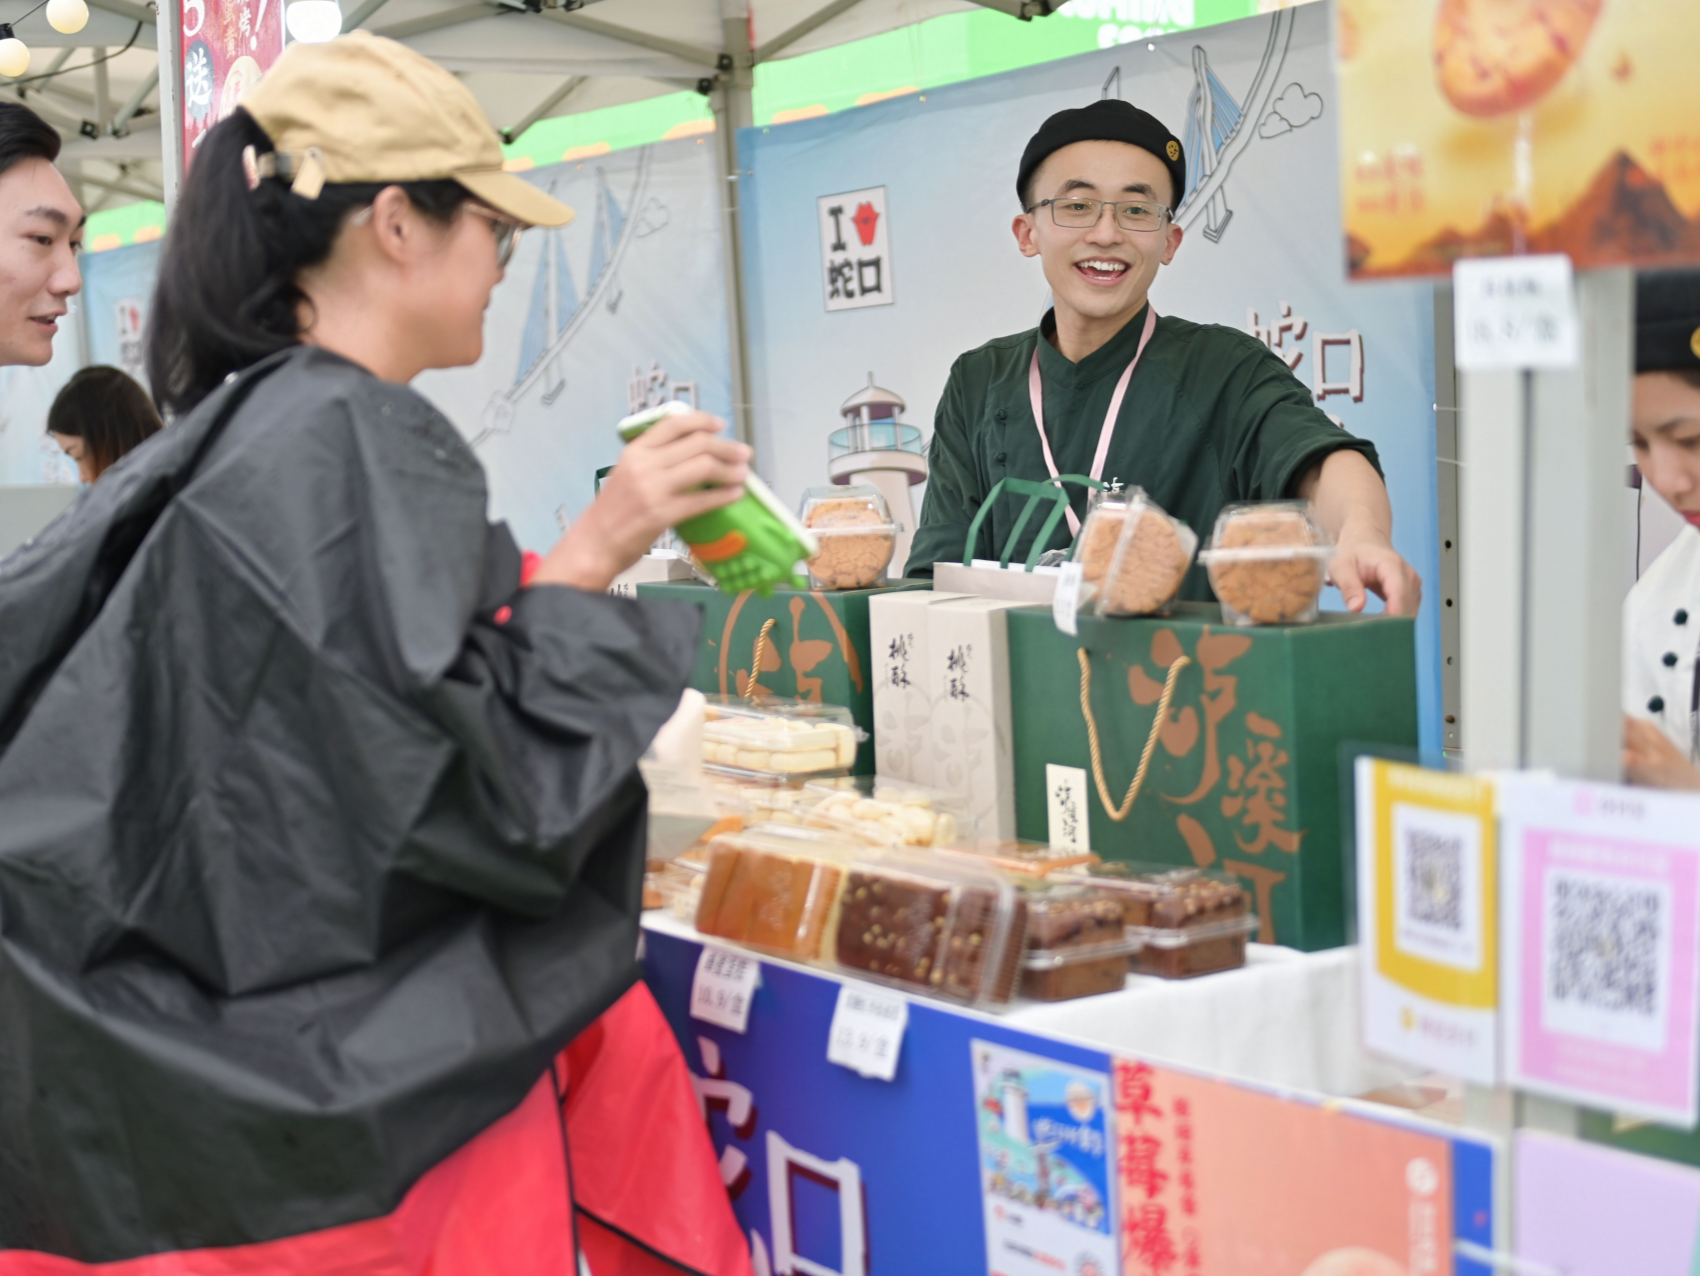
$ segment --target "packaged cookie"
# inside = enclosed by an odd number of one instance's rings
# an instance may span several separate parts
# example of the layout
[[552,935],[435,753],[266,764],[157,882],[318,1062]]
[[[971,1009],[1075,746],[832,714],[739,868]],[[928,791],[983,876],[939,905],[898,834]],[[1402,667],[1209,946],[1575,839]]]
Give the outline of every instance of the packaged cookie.
[[1124,494],[1106,494],[1094,502],[1077,542],[1075,559],[1082,564],[1084,579],[1098,615],[1142,615],[1164,612],[1180,589],[1197,547],[1197,535],[1184,523],[1169,516],[1137,486]]
[[805,787],[807,799],[799,811],[800,822],[813,827],[835,829],[876,845],[932,847],[948,847],[962,840],[972,840],[974,824],[964,801],[954,794],[884,777],[859,776],[812,782]]
[[1210,548],[1199,554],[1223,609],[1224,622],[1235,625],[1307,623],[1317,618],[1317,600],[1326,581],[1327,566],[1333,552],[1301,501],[1235,504],[1225,507],[1218,516]]
[[1035,1000],[1059,1001],[1117,991],[1125,986],[1130,958],[1138,946],[1126,927],[1122,902],[1114,893],[1090,885],[1051,881],[1021,887],[1026,919],[1025,940],[1020,990],[1022,996]]
[[818,542],[819,550],[809,561],[810,573],[818,587],[829,589],[871,588],[883,583],[901,528],[891,520],[885,497],[875,488],[863,486],[808,488],[801,503],[801,520]]
[[801,961],[819,960],[835,910],[847,863],[860,848],[804,830],[773,828],[719,836],[710,845],[695,915],[697,931]]
[[729,696],[712,696],[708,698],[702,744],[705,767],[719,776],[756,780],[775,777],[788,780],[845,773],[854,764],[857,747],[866,734],[854,725],[848,708],[776,697],[759,697],[753,701]]
[[1057,879],[1099,889],[1120,901],[1133,950],[1133,971],[1166,978],[1184,978],[1243,966],[1247,939],[1258,929],[1259,921],[1251,912],[1249,897],[1238,881],[1228,875],[1195,869],[1121,863],[1107,863],[1058,875]]
[[1008,875],[936,851],[873,851],[850,865],[844,878],[832,947],[833,957],[842,969],[905,989],[975,1006],[1006,1004],[1014,993],[1021,958],[1025,911],[1019,893]]

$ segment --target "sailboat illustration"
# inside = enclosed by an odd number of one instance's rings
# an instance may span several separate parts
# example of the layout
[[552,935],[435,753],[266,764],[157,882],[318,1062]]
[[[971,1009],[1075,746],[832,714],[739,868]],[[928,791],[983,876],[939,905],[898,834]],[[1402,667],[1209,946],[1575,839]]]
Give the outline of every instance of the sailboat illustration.
[[569,256],[570,227],[539,231],[543,239],[521,341],[514,382],[504,391],[493,394],[482,415],[481,427],[471,440],[475,448],[492,435],[510,429],[518,402],[537,390],[543,405],[553,405],[566,387],[561,361],[568,347],[598,308],[616,309],[622,296],[617,269],[632,240],[638,222],[631,212],[642,207],[649,179],[650,153],[647,147],[640,150],[632,183],[623,205],[610,186],[605,169],[596,169],[593,223],[588,266],[584,274],[585,290],[581,295]]

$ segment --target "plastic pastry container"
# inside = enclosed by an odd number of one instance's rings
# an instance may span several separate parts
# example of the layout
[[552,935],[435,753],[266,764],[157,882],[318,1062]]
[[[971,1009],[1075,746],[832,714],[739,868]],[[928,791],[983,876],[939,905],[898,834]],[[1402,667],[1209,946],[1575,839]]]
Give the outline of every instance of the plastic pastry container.
[[1152,928],[1132,933],[1141,943],[1133,959],[1133,972],[1168,979],[1187,978],[1240,968],[1245,965],[1247,943],[1260,925],[1257,916],[1246,914],[1219,921],[1172,928]]
[[1105,891],[1120,901],[1130,938],[1136,941],[1132,967],[1137,972],[1175,979],[1243,966],[1247,937],[1259,928],[1246,892],[1234,877],[1196,869],[1109,862],[1083,870],[1069,870],[1053,880],[1073,882]]
[[742,814],[745,828],[774,825],[803,826],[807,809],[818,800],[818,795],[797,782],[769,777],[759,781],[717,776],[712,781],[728,807],[736,807]]
[[1024,928],[1024,905],[1010,877],[957,857],[930,851],[874,851],[850,865],[844,879],[832,951],[836,964],[844,970],[904,989],[974,1006],[1008,1003],[1017,985]]
[[809,570],[817,586],[828,589],[872,588],[884,582],[901,528],[892,521],[884,496],[876,488],[863,486],[809,488],[805,493],[799,510],[802,523],[819,544],[819,552],[809,560]]
[[1043,877],[1056,872],[1086,867],[1099,862],[1099,857],[1091,852],[1068,847],[1053,847],[1046,843],[1018,840],[965,842],[947,849],[948,853],[970,856],[990,867],[1013,873],[1035,877]]
[[862,776],[812,782],[805,787],[805,804],[799,807],[800,822],[849,834],[874,845],[941,847],[972,839],[974,823],[963,800],[956,795],[899,780]]
[[1123,988],[1139,941],[1130,939],[1121,900],[1112,892],[1086,885],[1051,882],[1021,889],[1027,915],[1020,990],[1023,997],[1044,1001],[1059,1001],[1117,991]]
[[755,779],[770,778],[792,779],[845,773],[854,763],[858,745],[865,736],[853,723],[849,710],[841,706],[769,697],[748,700],[727,696],[710,696],[703,731],[704,765],[719,774]]
[[1333,551],[1301,501],[1227,505],[1218,516],[1210,547],[1198,556],[1207,567],[1212,587],[1221,603],[1225,623],[1236,625],[1307,623],[1316,619],[1317,605]]
[[694,922],[698,907],[706,866],[707,848],[697,847],[667,862],[650,861],[645,875],[643,908],[664,908],[681,921]]
[[849,860],[862,848],[806,830],[770,828],[719,836],[709,845],[707,864],[695,918],[698,931],[800,961],[818,961],[833,917]]
[[861,527],[891,523],[888,503],[879,489],[866,485],[827,485],[806,488],[799,506],[799,516],[804,526],[813,529],[856,526]]
[[1074,552],[1099,615],[1142,615],[1164,612],[1178,593],[1197,547],[1197,535],[1184,523],[1169,516],[1137,486],[1124,494],[1102,496],[1091,508]]

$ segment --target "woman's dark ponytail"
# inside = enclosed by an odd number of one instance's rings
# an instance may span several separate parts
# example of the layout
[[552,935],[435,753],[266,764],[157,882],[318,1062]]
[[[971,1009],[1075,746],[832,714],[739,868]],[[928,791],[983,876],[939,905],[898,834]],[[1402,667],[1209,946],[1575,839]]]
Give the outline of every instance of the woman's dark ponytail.
[[301,307],[307,300],[297,281],[300,272],[326,260],[348,214],[369,204],[387,184],[399,185],[424,214],[446,223],[469,193],[453,180],[369,184],[327,184],[313,201],[294,194],[284,180],[269,177],[250,190],[243,157],[245,147],[265,155],[274,146],[249,114],[239,108],[204,135],[174,210],[148,322],[147,372],[156,401],[166,416],[185,415],[229,375],[301,340]]

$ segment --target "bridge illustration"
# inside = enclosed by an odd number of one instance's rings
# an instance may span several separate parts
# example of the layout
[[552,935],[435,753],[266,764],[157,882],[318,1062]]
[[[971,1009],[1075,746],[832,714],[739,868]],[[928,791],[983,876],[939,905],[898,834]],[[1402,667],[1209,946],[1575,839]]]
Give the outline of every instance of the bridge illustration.
[[[1186,186],[1173,220],[1187,230],[1202,219],[1204,236],[1212,242],[1218,242],[1233,217],[1224,188],[1232,165],[1257,134],[1257,129],[1276,96],[1294,22],[1293,10],[1284,8],[1272,14],[1268,39],[1257,73],[1241,99],[1236,100],[1211,69],[1205,48],[1196,44],[1191,52],[1195,84],[1189,97],[1183,139],[1186,156]],[[1121,73],[1118,66],[1104,82],[1103,97],[1120,96]]]
[[566,387],[560,358],[600,306],[617,307],[621,295],[617,269],[635,235],[650,176],[650,148],[639,150],[635,174],[623,205],[615,195],[603,169],[596,169],[593,224],[585,290],[581,298],[569,256],[569,238],[574,226],[536,231],[542,238],[514,381],[508,389],[494,394],[483,411],[480,428],[471,441],[474,447],[511,426],[518,403],[537,390],[544,405],[552,405]]

